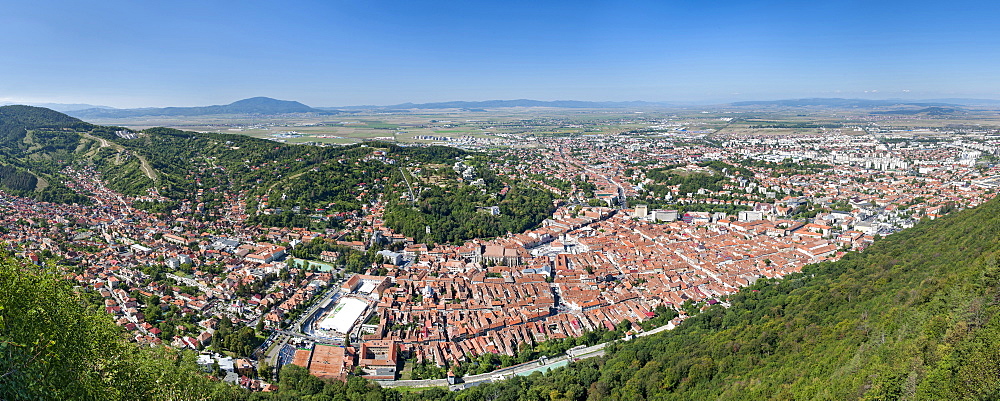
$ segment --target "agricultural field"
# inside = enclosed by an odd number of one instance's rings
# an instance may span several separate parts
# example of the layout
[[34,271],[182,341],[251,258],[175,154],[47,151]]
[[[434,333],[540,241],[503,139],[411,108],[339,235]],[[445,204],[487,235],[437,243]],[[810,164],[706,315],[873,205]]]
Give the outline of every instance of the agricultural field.
[[644,110],[604,109],[516,108],[487,110],[447,109],[378,110],[352,111],[332,115],[296,114],[263,116],[225,115],[190,117],[144,117],[95,120],[88,122],[139,129],[160,126],[190,131],[237,134],[295,144],[344,145],[372,140],[420,144],[447,144],[460,147],[533,146],[530,142],[511,143],[505,140],[511,136],[545,138],[575,137],[591,135],[679,136],[699,138],[738,135],[765,136],[801,136],[834,134],[859,135],[882,132],[896,132],[905,135],[933,134],[942,130],[972,130],[1000,126],[1000,117],[988,110],[971,108],[947,115],[909,114],[880,114],[870,109],[838,109],[834,108],[754,110],[731,108],[648,109]]

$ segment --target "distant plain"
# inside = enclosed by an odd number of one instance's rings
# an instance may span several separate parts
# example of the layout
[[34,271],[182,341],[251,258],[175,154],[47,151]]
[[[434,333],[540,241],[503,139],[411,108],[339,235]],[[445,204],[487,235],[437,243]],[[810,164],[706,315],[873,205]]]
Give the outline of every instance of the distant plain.
[[139,129],[162,126],[190,131],[238,134],[290,143],[306,143],[340,145],[374,140],[405,143],[445,143],[458,144],[502,137],[506,134],[525,134],[537,136],[567,136],[605,134],[658,135],[808,135],[823,134],[834,128],[844,134],[864,134],[851,127],[882,127],[919,133],[923,129],[933,130],[991,128],[1000,127],[1000,117],[993,110],[968,108],[957,114],[942,116],[914,115],[878,115],[867,109],[838,109],[834,108],[800,109],[693,108],[689,109],[570,109],[548,108],[503,108],[484,111],[473,111],[461,109],[370,111],[352,111],[337,115],[296,114],[276,115],[216,115],[192,117],[148,117],[93,119],[87,122]]

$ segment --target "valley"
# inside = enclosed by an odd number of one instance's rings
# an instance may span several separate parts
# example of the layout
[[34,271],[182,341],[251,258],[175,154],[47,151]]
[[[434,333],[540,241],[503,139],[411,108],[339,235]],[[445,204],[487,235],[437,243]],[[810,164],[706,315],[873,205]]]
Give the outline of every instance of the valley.
[[[870,114],[834,121],[827,115],[760,118],[725,110],[712,113],[649,111],[631,114],[593,110],[533,110],[531,119],[508,119],[509,110],[466,126],[503,128],[466,141],[358,137],[349,145],[283,143],[283,139],[160,128],[98,126],[32,109],[13,109],[21,118],[5,132],[25,145],[7,150],[13,173],[38,179],[26,192],[3,181],[2,238],[17,259],[67,274],[90,305],[99,305],[140,345],[199,351],[207,363],[248,367],[222,371],[226,378],[256,391],[272,385],[268,380],[300,367],[320,378],[348,381],[357,375],[392,387],[462,385],[462,381],[502,389],[518,380],[503,372],[535,372],[534,363],[600,368],[640,338],[683,338],[707,318],[743,308],[748,297],[774,285],[864,252],[893,236],[991,201],[1000,167],[993,164],[1000,140],[996,128],[942,128],[941,116],[887,121]],[[575,356],[576,349],[606,344],[610,354],[595,361]],[[456,126],[445,114],[427,116]]]

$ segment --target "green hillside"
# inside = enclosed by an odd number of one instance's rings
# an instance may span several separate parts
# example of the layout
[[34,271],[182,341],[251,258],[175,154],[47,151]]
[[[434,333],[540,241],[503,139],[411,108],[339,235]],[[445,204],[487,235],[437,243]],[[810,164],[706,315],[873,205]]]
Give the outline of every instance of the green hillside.
[[58,172],[68,160],[72,160],[74,152],[86,150],[81,144],[78,132],[89,131],[93,126],[80,120],[46,108],[16,105],[0,107],[0,188],[12,194],[23,196],[30,196],[45,201],[69,203],[86,203],[88,199],[73,192],[58,179]]
[[165,349],[142,349],[126,341],[123,330],[112,322],[111,316],[98,309],[86,309],[83,300],[74,293],[68,282],[50,273],[21,265],[5,255],[0,255],[0,400],[135,400],[144,399],[161,400],[232,399],[241,393],[237,390],[207,379],[198,372],[192,355]]
[[88,124],[80,120],[46,108],[20,105],[0,106],[0,136],[4,141],[24,139],[25,130],[41,128],[85,128]]
[[[247,204],[247,223],[268,226],[323,228],[338,228],[337,214],[358,212],[364,206],[382,198],[388,203],[390,227],[425,242],[459,242],[476,237],[496,236],[533,227],[551,215],[553,195],[536,185],[494,175],[485,164],[478,171],[488,184],[482,189],[459,179],[450,166],[472,154],[452,147],[403,147],[389,143],[372,142],[341,147],[291,145],[240,135],[189,132],[157,127],[134,133],[121,127],[96,126],[48,109],[28,106],[2,106],[0,116],[0,189],[11,194],[62,203],[87,203],[90,199],[67,188],[66,168],[78,170],[92,168],[100,173],[109,188],[130,196],[163,196],[156,201],[139,202],[134,206],[156,212],[178,209],[180,202],[189,201],[192,207],[185,218],[211,221],[222,217],[223,203],[240,197]],[[480,212],[485,207],[500,206],[503,215],[492,217]],[[204,205],[202,211],[192,210],[198,202]],[[402,197],[416,195],[415,202]],[[430,225],[431,236],[424,231]]]

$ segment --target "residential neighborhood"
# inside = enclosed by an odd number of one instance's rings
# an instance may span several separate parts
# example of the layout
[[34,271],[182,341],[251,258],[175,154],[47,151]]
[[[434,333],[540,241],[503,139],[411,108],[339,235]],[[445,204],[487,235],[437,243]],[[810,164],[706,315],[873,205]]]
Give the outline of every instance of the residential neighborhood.
[[[334,215],[344,228],[320,230],[246,225],[247,215],[275,213],[266,199],[248,199],[242,193],[225,193],[222,207],[210,212],[195,198],[164,214],[133,207],[135,202],[166,202],[153,187],[145,196],[131,197],[109,190],[98,173],[86,166],[66,168],[70,188],[93,199],[93,205],[57,204],[6,195],[0,198],[0,239],[29,262],[56,268],[102,306],[140,344],[202,351],[203,367],[218,366],[219,378],[257,391],[270,388],[260,372],[294,363],[321,377],[343,380],[352,373],[383,382],[415,378],[413,366],[432,366],[448,373],[487,353],[514,359],[524,348],[598,332],[642,333],[645,323],[667,310],[677,315],[663,324],[671,328],[708,305],[726,304],[729,296],[750,284],[799,272],[806,265],[841,258],[846,252],[861,251],[880,238],[929,219],[983,203],[993,197],[1000,167],[982,161],[997,151],[996,138],[983,141],[913,139],[913,135],[857,129],[795,136],[718,135],[710,146],[680,124],[663,121],[664,133],[656,136],[597,134],[569,138],[503,135],[488,167],[501,176],[535,183],[558,196],[552,215],[531,230],[455,243],[422,244],[388,226],[383,219],[388,198],[366,204],[359,211]],[[474,167],[457,160],[453,167],[461,183],[486,189]],[[412,168],[413,182],[405,181],[407,196],[413,198],[435,183]],[[369,159],[394,166],[398,161],[375,149]],[[300,257],[306,245],[330,249]],[[502,215],[502,208],[495,206],[481,210],[492,217]],[[222,218],[202,219],[191,217],[206,211]],[[694,189],[687,179],[710,183]]]

